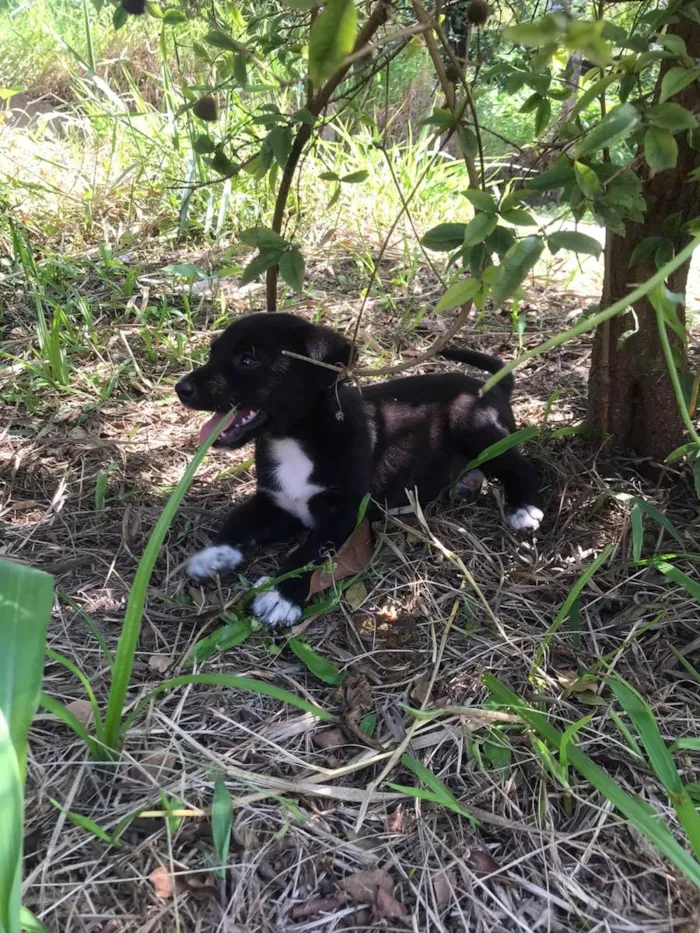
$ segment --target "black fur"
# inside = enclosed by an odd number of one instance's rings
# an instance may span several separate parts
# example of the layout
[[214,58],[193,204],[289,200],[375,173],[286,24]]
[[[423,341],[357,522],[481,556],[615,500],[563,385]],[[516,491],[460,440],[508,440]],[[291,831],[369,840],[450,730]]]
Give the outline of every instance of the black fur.
[[[237,406],[239,423],[228,424],[215,446],[235,448],[255,439],[258,492],[232,510],[217,537],[217,544],[243,550],[308,531],[305,543],[293,554],[281,573],[323,560],[328,553],[338,549],[353,530],[360,503],[368,490],[376,501],[391,507],[407,504],[405,489],[417,489],[421,503],[434,499],[451,484],[472,458],[516,429],[510,403],[513,377],[504,378],[492,391],[479,398],[480,380],[458,372],[414,376],[359,388],[339,379],[336,372],[283,354],[284,349],[329,364],[349,365],[352,344],[339,333],[285,313],[262,313],[239,318],[212,344],[209,362],[178,382],[175,390],[189,408],[225,414]],[[537,478],[533,467],[513,448],[482,466],[486,473],[502,481],[510,509],[524,528],[536,529],[542,514],[537,508]],[[254,610],[271,624],[296,621],[308,594],[309,574],[281,582],[274,592],[296,608],[286,613],[266,611],[278,596],[255,600]],[[503,364],[493,357],[467,349],[448,348],[442,356],[495,373]],[[189,572],[200,577],[235,567],[237,559],[223,548],[223,563],[192,559]]]

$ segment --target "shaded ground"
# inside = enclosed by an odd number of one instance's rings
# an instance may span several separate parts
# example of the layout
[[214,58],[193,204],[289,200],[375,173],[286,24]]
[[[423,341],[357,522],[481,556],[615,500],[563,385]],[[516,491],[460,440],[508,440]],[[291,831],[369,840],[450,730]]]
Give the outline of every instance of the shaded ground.
[[[320,682],[286,647],[286,637],[256,631],[242,644],[203,663],[201,671],[225,671],[260,678],[319,704],[340,717],[331,725],[257,694],[198,685],[161,695],[131,729],[121,761],[107,769],[88,759],[84,745],[46,712],[35,720],[28,783],[25,903],[53,930],[110,933],[129,931],[466,930],[487,933],[540,930],[697,931],[697,893],[571,768],[566,787],[548,771],[546,753],[511,716],[496,709],[481,679],[488,672],[538,704],[561,729],[588,716],[577,735],[580,746],[622,786],[668,812],[665,793],[621,729],[602,674],[616,669],[633,683],[652,705],[666,740],[698,735],[697,685],[672,654],[671,645],[697,665],[697,604],[651,567],[632,566],[628,507],[611,499],[611,492],[638,492],[656,503],[679,527],[685,553],[699,553],[696,500],[688,477],[679,474],[664,491],[639,486],[631,464],[617,462],[568,429],[581,423],[590,343],[585,339],[533,364],[519,376],[515,408],[522,424],[547,424],[529,452],[543,467],[547,520],[535,540],[520,540],[505,530],[499,489],[491,488],[472,505],[449,500],[427,509],[425,527],[412,515],[378,528],[378,549],[363,577],[365,593],[294,630],[349,675],[342,689]],[[84,393],[57,394],[18,371],[3,385],[10,421],[0,449],[2,553],[54,572],[60,596],[48,643],[79,666],[103,701],[110,673],[96,633],[114,649],[135,568],[168,494],[194,453],[199,419],[176,405],[171,385],[220,318],[220,299],[198,298],[192,327],[138,320],[139,294],[156,300],[164,285],[146,269],[138,282],[131,317],[109,307],[96,329],[104,339],[78,357],[73,381]],[[253,489],[247,451],[210,457],[186,497],[154,572],[129,700],[130,707],[167,677],[181,673],[188,648],[218,625],[245,611],[247,580],[203,591],[185,582],[181,564],[211,533],[229,502]],[[112,831],[126,814],[171,805],[193,811],[210,806],[214,780],[223,775],[235,802],[235,827],[225,884],[215,876],[210,824],[204,816],[139,818],[125,831],[121,848],[111,847],[69,821],[49,798]],[[352,269],[340,258],[315,266],[307,299],[295,309],[347,328],[360,308]],[[388,786],[419,784],[402,763],[383,773],[408,728],[411,754],[433,771],[477,822]],[[373,304],[363,333],[369,351],[426,345],[446,320],[429,320],[409,335],[401,313]],[[535,285],[530,291],[526,345],[538,343],[584,303]],[[586,588],[578,607],[555,633],[551,623],[577,578],[607,543],[615,545],[611,559]],[[464,336],[472,346],[512,357],[509,318],[489,317]],[[25,295],[6,285],[3,297],[19,319],[8,346],[20,358],[30,343]],[[47,662],[45,690],[67,703],[84,697],[79,683],[59,663]],[[365,743],[345,723],[361,715],[377,716],[373,738]],[[245,573],[274,572],[280,555],[266,554]],[[686,781],[697,779],[697,757],[677,760]],[[113,391],[95,406],[95,379],[102,385],[117,373]],[[228,311],[243,310],[251,299],[230,288]],[[646,547],[671,547],[650,523]],[[437,716],[417,721],[405,709],[423,704]],[[156,882],[172,873],[179,879],[171,891]],[[391,261],[381,273],[390,285]]]

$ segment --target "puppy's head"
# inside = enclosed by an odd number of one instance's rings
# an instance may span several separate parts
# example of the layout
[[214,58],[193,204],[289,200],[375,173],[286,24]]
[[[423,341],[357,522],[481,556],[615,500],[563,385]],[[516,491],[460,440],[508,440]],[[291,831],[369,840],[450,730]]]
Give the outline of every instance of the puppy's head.
[[217,413],[201,429],[200,442],[214,430],[222,415],[236,409],[214,444],[218,447],[237,448],[265,432],[284,433],[312,414],[321,396],[331,390],[338,378],[336,372],[288,356],[282,351],[288,351],[330,364],[347,366],[350,361],[352,346],[349,340],[326,327],[310,324],[302,319],[286,313],[260,313],[246,316],[235,321],[212,343],[209,361],[178,382],[175,389],[183,404],[190,408]]

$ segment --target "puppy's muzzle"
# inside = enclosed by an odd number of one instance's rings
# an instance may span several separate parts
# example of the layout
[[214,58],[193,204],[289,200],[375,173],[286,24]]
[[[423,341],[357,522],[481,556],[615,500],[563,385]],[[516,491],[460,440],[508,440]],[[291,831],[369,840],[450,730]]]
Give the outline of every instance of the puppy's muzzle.
[[175,390],[181,402],[186,405],[190,405],[196,400],[197,388],[193,379],[189,376],[185,376],[175,385]]

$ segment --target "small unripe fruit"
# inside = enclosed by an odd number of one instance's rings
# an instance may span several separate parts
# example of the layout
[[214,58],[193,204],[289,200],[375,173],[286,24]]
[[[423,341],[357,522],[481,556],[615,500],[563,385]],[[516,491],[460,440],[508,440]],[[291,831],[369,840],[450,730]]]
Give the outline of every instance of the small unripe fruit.
[[121,0],[121,5],[126,12],[132,15],[144,15],[146,8],[146,4],[145,0]]
[[487,21],[489,16],[489,8],[486,0],[471,0],[466,12],[467,21],[472,25],[479,27],[484,25]]
[[218,117],[218,109],[215,99],[210,95],[206,95],[196,101],[192,108],[195,115],[205,122],[215,122]]

